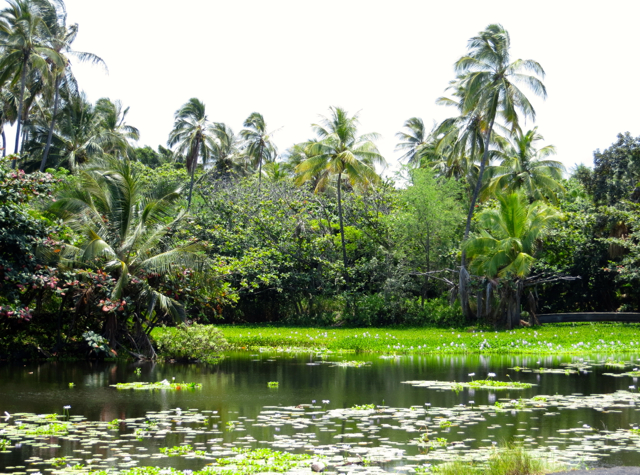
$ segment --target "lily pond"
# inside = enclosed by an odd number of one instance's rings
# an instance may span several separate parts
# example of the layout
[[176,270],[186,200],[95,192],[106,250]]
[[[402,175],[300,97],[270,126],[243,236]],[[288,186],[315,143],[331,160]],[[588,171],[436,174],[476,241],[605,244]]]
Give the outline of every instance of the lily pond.
[[0,470],[5,473],[28,474],[60,472],[126,471],[136,467],[158,467],[157,474],[205,470],[220,474],[268,472],[312,473],[311,464],[321,464],[328,473],[425,473],[443,462],[463,459],[481,463],[506,444],[515,444],[559,466],[577,467],[640,465],[640,393],[638,389],[640,354],[573,356],[394,356],[339,354],[246,353],[230,353],[216,365],[194,364],[100,362],[0,365]]

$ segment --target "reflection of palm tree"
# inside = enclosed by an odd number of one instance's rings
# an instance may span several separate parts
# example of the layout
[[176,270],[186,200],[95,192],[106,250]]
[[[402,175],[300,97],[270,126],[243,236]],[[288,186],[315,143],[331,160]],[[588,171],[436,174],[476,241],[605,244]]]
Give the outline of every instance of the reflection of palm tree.
[[190,184],[188,196],[188,208],[190,208],[194,181],[194,177],[198,159],[201,158],[204,166],[210,155],[213,145],[213,134],[205,112],[205,106],[201,101],[196,98],[192,98],[176,111],[175,116],[174,127],[170,133],[168,143],[169,148],[177,145],[176,154],[183,154],[186,158],[186,165],[187,171],[190,175]]
[[503,158],[500,165],[489,169],[492,179],[488,187],[489,192],[500,190],[509,193],[520,190],[524,191],[529,197],[535,200],[541,200],[550,199],[556,202],[556,192],[563,189],[560,183],[564,169],[561,162],[545,159],[556,153],[554,145],[550,145],[537,149],[535,143],[544,139],[535,128],[523,134],[517,133],[511,142],[507,142],[499,155]]
[[260,191],[262,174],[262,166],[264,161],[271,161],[275,160],[277,150],[271,139],[272,132],[267,132],[266,124],[262,115],[257,112],[253,112],[245,121],[243,125],[245,128],[241,130],[240,135],[246,142],[246,149],[248,157],[251,159],[253,166],[258,166],[258,192]]
[[375,171],[374,164],[379,163],[384,163],[384,159],[372,141],[379,136],[373,133],[359,136],[357,132],[358,114],[350,117],[343,108],[331,107],[331,116],[323,119],[320,125],[314,123],[313,127],[318,137],[318,141],[313,141],[308,145],[306,154],[309,158],[296,167],[297,178],[295,183],[300,184],[312,179],[317,180],[316,191],[322,189],[330,176],[337,175],[337,193],[340,231],[344,266],[347,267],[346,247],[344,233],[341,191],[343,175],[347,177],[352,186],[358,184],[365,186],[379,181],[379,177]]
[[507,324],[511,325],[511,318],[519,317],[519,304],[522,286],[518,284],[529,275],[540,238],[551,221],[558,216],[557,212],[542,202],[529,203],[522,194],[513,193],[497,196],[499,207],[495,209],[488,209],[478,215],[479,234],[465,242],[464,248],[471,261],[470,268],[474,273],[490,278],[516,281],[515,289],[520,289],[514,293],[509,291],[510,285],[504,286],[506,292],[503,297],[509,319]]
[[[156,289],[151,282],[153,275],[165,276],[180,267],[201,268],[202,262],[198,254],[202,248],[197,244],[167,248],[167,236],[182,216],[176,214],[181,190],[162,184],[152,191],[146,190],[139,176],[133,171],[128,160],[109,159],[106,168],[83,169],[79,176],[81,186],[64,191],[51,209],[85,240],[80,246],[65,245],[62,255],[62,265],[95,268],[97,262],[117,281],[110,297],[115,302],[129,296],[135,297],[141,305],[137,306],[139,312],[146,312],[146,324],[150,324],[156,306],[175,317],[184,317],[184,311],[179,303]],[[116,314],[112,312],[105,323],[106,332],[113,341],[119,326]],[[140,285],[133,295],[131,285]],[[134,317],[142,321],[141,315],[134,313]]]
[[[0,40],[2,44],[4,54],[0,62],[0,84],[5,84],[10,78],[13,85],[20,81],[19,99],[15,148],[14,153],[18,154],[23,116],[24,97],[27,75],[31,69],[36,69],[45,79],[50,77],[49,62],[59,68],[64,68],[65,62],[61,55],[47,43],[51,35],[48,26],[44,20],[43,15],[50,13],[43,10],[54,8],[49,3],[37,2],[33,0],[6,0],[10,5],[0,12]],[[16,159],[12,163],[15,168]]]

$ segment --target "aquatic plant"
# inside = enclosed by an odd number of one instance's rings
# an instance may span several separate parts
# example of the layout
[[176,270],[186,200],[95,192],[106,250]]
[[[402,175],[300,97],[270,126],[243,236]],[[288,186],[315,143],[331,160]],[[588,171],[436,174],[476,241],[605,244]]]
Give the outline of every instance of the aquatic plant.
[[279,386],[279,382],[275,381],[270,381],[272,382],[268,382],[267,385],[270,388],[278,388]]
[[350,409],[357,410],[373,410],[377,407],[376,406],[375,404],[366,404],[362,405],[355,405]]
[[188,445],[174,446],[170,448],[167,447],[158,449],[161,453],[170,457],[190,454],[197,455],[205,455],[205,451],[199,450],[195,450],[192,445]]
[[180,383],[170,382],[166,380],[159,382],[142,382],[120,383],[110,386],[121,390],[125,389],[144,390],[186,390],[201,389],[203,384],[191,382],[187,383],[184,382]]

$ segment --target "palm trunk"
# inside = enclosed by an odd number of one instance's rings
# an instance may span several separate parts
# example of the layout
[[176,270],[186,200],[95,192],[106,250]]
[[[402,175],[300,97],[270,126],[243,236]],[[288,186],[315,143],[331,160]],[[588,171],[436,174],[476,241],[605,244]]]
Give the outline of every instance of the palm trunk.
[[337,185],[338,203],[339,221],[341,240],[345,277],[345,281],[347,281],[347,263],[346,246],[344,233],[343,218],[342,206],[341,197],[341,171],[338,175],[338,187]]
[[195,170],[197,166],[197,161],[199,153],[200,144],[199,140],[196,140],[196,144],[193,151],[193,158],[191,162],[187,161],[187,165],[191,165],[190,176],[190,185],[188,197],[188,204],[187,211],[189,211],[191,206],[192,194],[194,183]]
[[261,185],[261,180],[262,172],[261,174],[262,166],[262,162],[263,146],[262,141],[260,145],[259,160],[259,176],[258,193],[260,193]]
[[58,106],[59,98],[59,88],[61,77],[59,75],[56,79],[54,87],[55,87],[55,91],[54,108],[49,132],[40,168],[40,172],[44,172],[52,140],[53,131],[54,129]]
[[[20,137],[22,116],[24,96],[24,92],[26,84],[26,75],[28,62],[28,58],[27,56],[23,62],[23,66],[21,76],[20,94],[19,101],[19,105],[17,119],[17,127],[14,154],[18,155],[20,141]],[[12,160],[12,168],[16,169],[17,159]]]
[[[477,181],[471,200],[463,239],[463,243],[467,240],[470,232],[470,227],[475,207],[480,191],[482,183],[482,179],[489,152],[489,143],[495,119],[495,114],[493,114],[485,137],[483,154]],[[468,274],[466,270],[466,252],[463,246],[461,261],[461,269],[459,283],[459,289],[460,301],[464,318],[468,319],[470,315],[470,311],[468,303]]]

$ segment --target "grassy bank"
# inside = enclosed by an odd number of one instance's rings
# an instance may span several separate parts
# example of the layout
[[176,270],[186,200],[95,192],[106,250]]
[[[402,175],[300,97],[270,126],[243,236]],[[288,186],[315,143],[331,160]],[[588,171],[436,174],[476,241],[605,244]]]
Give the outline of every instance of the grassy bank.
[[[508,331],[498,331],[475,329],[411,328],[396,329],[386,328],[316,328],[294,327],[238,326],[219,326],[231,346],[236,349],[250,349],[267,348],[276,350],[299,349],[386,353],[445,354],[480,353],[549,354],[599,352],[625,352],[640,349],[640,325],[633,324],[601,323],[587,324],[550,324],[534,328],[524,328]],[[152,335],[175,331],[171,328],[157,328]]]

